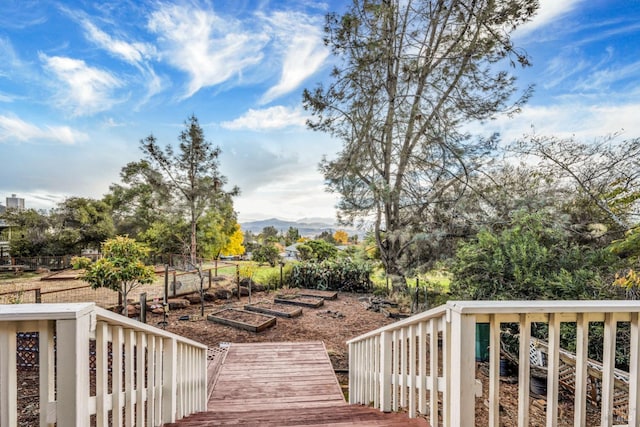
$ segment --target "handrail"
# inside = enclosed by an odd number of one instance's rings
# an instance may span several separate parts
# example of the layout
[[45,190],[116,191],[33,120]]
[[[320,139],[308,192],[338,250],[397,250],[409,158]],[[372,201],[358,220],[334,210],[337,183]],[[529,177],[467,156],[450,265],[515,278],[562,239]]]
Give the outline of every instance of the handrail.
[[[0,426],[17,425],[16,333],[21,332],[36,332],[38,337],[40,425],[45,426],[55,423],[59,426],[87,426],[94,415],[99,425],[107,425],[111,416],[112,426],[137,425],[157,426],[174,421],[192,413],[205,410],[207,399],[207,347],[200,343],[127,318],[101,308],[92,303],[74,303],[70,304],[38,304],[0,305]],[[90,354],[95,356],[95,366],[90,366]]]
[[[478,345],[489,349],[488,408],[489,426],[499,426],[500,349],[501,323],[517,324],[519,329],[518,392],[518,425],[528,425],[531,364],[529,356],[532,323],[548,323],[548,360],[546,426],[556,425],[558,416],[559,373],[562,350],[560,346],[560,323],[573,323],[576,329],[575,425],[586,425],[589,329],[593,323],[604,324],[602,379],[600,386],[601,424],[608,426],[617,423],[640,425],[640,301],[450,301],[445,305],[380,328],[349,340],[349,391],[350,403],[372,404],[383,412],[405,408],[410,417],[416,417],[418,413],[428,416],[431,426],[475,426],[475,401],[477,396],[476,357]],[[614,398],[616,334],[620,322],[628,324],[631,337],[628,406],[626,411],[615,410],[616,414],[626,413],[629,419],[618,419],[614,413]],[[480,323],[487,326],[486,342],[480,342],[476,336]]]

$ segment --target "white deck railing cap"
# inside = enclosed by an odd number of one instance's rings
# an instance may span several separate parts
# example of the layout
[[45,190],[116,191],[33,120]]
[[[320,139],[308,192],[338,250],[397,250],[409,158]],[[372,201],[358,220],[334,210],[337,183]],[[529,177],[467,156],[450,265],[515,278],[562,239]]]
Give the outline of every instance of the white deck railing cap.
[[85,303],[59,303],[37,304],[12,304],[0,305],[0,321],[44,320],[56,320],[77,319],[95,310],[95,303]]
[[515,314],[538,313],[598,313],[621,312],[640,312],[640,301],[612,300],[576,300],[556,301],[534,300],[519,300],[515,301],[451,301],[447,302],[447,307],[456,312],[463,314]]

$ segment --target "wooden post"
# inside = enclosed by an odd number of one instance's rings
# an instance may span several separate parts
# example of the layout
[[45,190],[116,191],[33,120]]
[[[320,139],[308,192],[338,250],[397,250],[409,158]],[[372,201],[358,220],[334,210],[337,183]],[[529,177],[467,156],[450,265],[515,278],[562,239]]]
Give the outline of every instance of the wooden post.
[[145,292],[146,293],[141,293],[139,297],[140,309],[140,320],[142,323],[146,323],[147,300],[147,293]]
[[475,336],[475,316],[462,314],[453,310],[451,310],[451,350],[449,358],[451,362],[450,379],[450,396],[454,397],[449,401],[450,415],[450,426],[473,427],[475,423],[475,399],[474,392],[475,376],[469,373],[475,372],[475,354],[474,350]]
[[236,272],[237,290],[237,294],[238,300],[241,300],[240,283],[240,275],[239,264],[236,264]]
[[58,320],[56,324],[57,344],[57,380],[56,391],[57,403],[56,407],[57,419],[57,425],[61,427],[68,426],[90,425],[89,406],[89,345],[91,321],[91,315],[88,313],[76,319]]
[[16,324],[12,322],[0,322],[0,425],[5,426],[13,426],[17,425],[17,385],[16,362],[17,345],[16,342]]
[[35,302],[37,303],[41,303],[41,289],[39,288],[37,288],[33,291],[35,291]]

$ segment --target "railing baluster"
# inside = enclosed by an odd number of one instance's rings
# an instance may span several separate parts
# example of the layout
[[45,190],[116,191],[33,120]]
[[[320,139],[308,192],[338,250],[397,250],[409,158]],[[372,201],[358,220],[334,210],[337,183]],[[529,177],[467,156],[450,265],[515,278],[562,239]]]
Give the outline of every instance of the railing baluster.
[[606,313],[605,316],[604,330],[603,351],[602,391],[601,412],[601,426],[607,426],[611,427],[613,424],[613,400],[614,380],[615,358],[616,329],[617,323],[614,313]]
[[400,331],[400,344],[401,348],[400,355],[400,406],[406,409],[407,403],[407,398],[406,400],[407,390],[407,330],[404,326]]
[[146,338],[146,334],[140,330],[136,334],[136,392],[135,390],[136,398],[136,426],[145,426],[145,417],[146,413],[145,408],[145,387],[146,365],[145,360]]
[[438,427],[438,386],[439,370],[438,363],[440,355],[438,347],[438,327],[439,319],[430,319],[429,322],[430,346],[430,376],[429,380],[430,400],[430,423],[432,427]]
[[373,338],[373,366],[372,375],[373,395],[374,407],[379,407],[380,403],[380,339],[379,335]]
[[112,414],[113,426],[124,426],[125,422],[123,415],[123,410],[126,400],[123,395],[124,377],[123,378],[124,362],[123,354],[124,348],[124,332],[122,326],[114,326],[112,330]]
[[489,426],[499,426],[499,395],[500,373],[500,358],[501,326],[499,317],[494,314],[490,315],[490,341],[489,346],[490,350],[489,357],[489,393],[488,397],[489,405]]
[[135,388],[134,383],[135,379],[134,372],[134,341],[135,341],[133,329],[124,329],[124,345],[125,349],[124,360],[125,373],[124,377],[125,391],[125,425],[128,427],[134,425],[135,419],[134,420],[135,412],[134,408],[135,402]]
[[560,315],[557,313],[551,313],[549,316],[549,352],[547,356],[547,394],[546,425],[549,427],[553,427],[557,426],[558,403],[558,385],[559,363],[560,335]]
[[586,426],[587,390],[587,367],[588,351],[589,329],[589,320],[588,315],[584,313],[580,313],[577,318],[576,327],[576,355],[575,378],[575,392],[574,407],[575,405],[574,422],[574,426]]
[[[393,349],[392,336],[392,332],[381,332],[380,341],[381,354],[380,358],[381,362],[380,375],[380,409],[385,412],[389,412],[391,410],[392,388],[393,381],[392,376],[392,353]],[[351,343],[348,347],[351,348]]]
[[[631,331],[630,342],[632,343],[630,351],[629,385],[629,415],[628,426],[640,426],[640,420],[638,416],[638,412],[640,409],[640,395],[639,391],[640,375],[640,352],[637,343],[639,343],[640,337],[639,329],[640,327],[639,317],[638,313],[632,313],[631,317],[630,326]],[[632,344],[636,342],[636,346]]]
[[152,335],[147,337],[147,385],[146,389],[147,421],[148,425],[155,426],[156,418],[155,419],[156,389],[155,385],[156,383],[156,368],[157,360],[156,337]]
[[416,355],[416,331],[414,325],[409,325],[408,330],[409,342],[408,349],[410,357],[408,363],[409,363],[408,376],[409,374],[408,383],[408,390],[409,394],[408,399],[408,411],[409,417],[414,418],[416,417],[416,386],[415,382],[416,376],[416,364],[417,360]]
[[519,355],[518,408],[518,427],[526,427],[529,423],[529,398],[530,376],[530,360],[529,356],[531,333],[531,318],[529,314],[521,314],[519,317]]
[[395,330],[392,333],[393,348],[392,369],[392,383],[393,387],[392,400],[392,407],[393,411],[397,411],[399,408],[399,378],[400,356],[399,345],[400,335],[399,331]]
[[418,385],[419,389],[418,394],[418,410],[422,415],[426,415],[427,402],[426,404],[427,374],[426,366],[427,332],[427,326],[424,321],[419,323],[418,328],[418,349],[419,357],[418,364],[419,362],[418,374],[419,380]]
[[111,409],[106,406],[108,393],[108,325],[104,322],[98,322],[96,326],[96,398],[97,404],[96,411],[96,422],[98,427],[108,426],[108,410]]

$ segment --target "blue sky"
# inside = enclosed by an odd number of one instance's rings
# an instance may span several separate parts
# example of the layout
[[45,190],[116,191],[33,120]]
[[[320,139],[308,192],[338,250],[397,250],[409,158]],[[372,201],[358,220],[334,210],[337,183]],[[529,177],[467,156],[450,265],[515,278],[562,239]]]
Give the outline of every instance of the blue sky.
[[[340,148],[340,143],[323,134],[306,130],[300,91],[326,79],[333,60],[321,41],[324,16],[329,11],[342,12],[345,1],[285,0],[280,1],[218,0],[204,1],[86,0],[0,0],[0,201],[14,193],[25,199],[26,207],[47,209],[70,196],[101,198],[126,163],[140,159],[139,140],[153,133],[162,145],[175,142],[186,118],[195,113],[209,140],[222,148],[221,168],[231,185],[239,185],[243,194],[234,201],[240,220],[275,218],[334,217],[335,195],[327,194],[316,166],[323,155],[333,156]],[[533,83],[536,87],[534,96],[520,115],[512,119],[501,118],[485,126],[500,131],[505,142],[535,130],[538,134],[571,135],[587,139],[621,131],[624,138],[640,137],[640,0],[544,0],[535,20],[517,32],[515,42],[529,53],[534,66],[519,73],[522,86]]]

